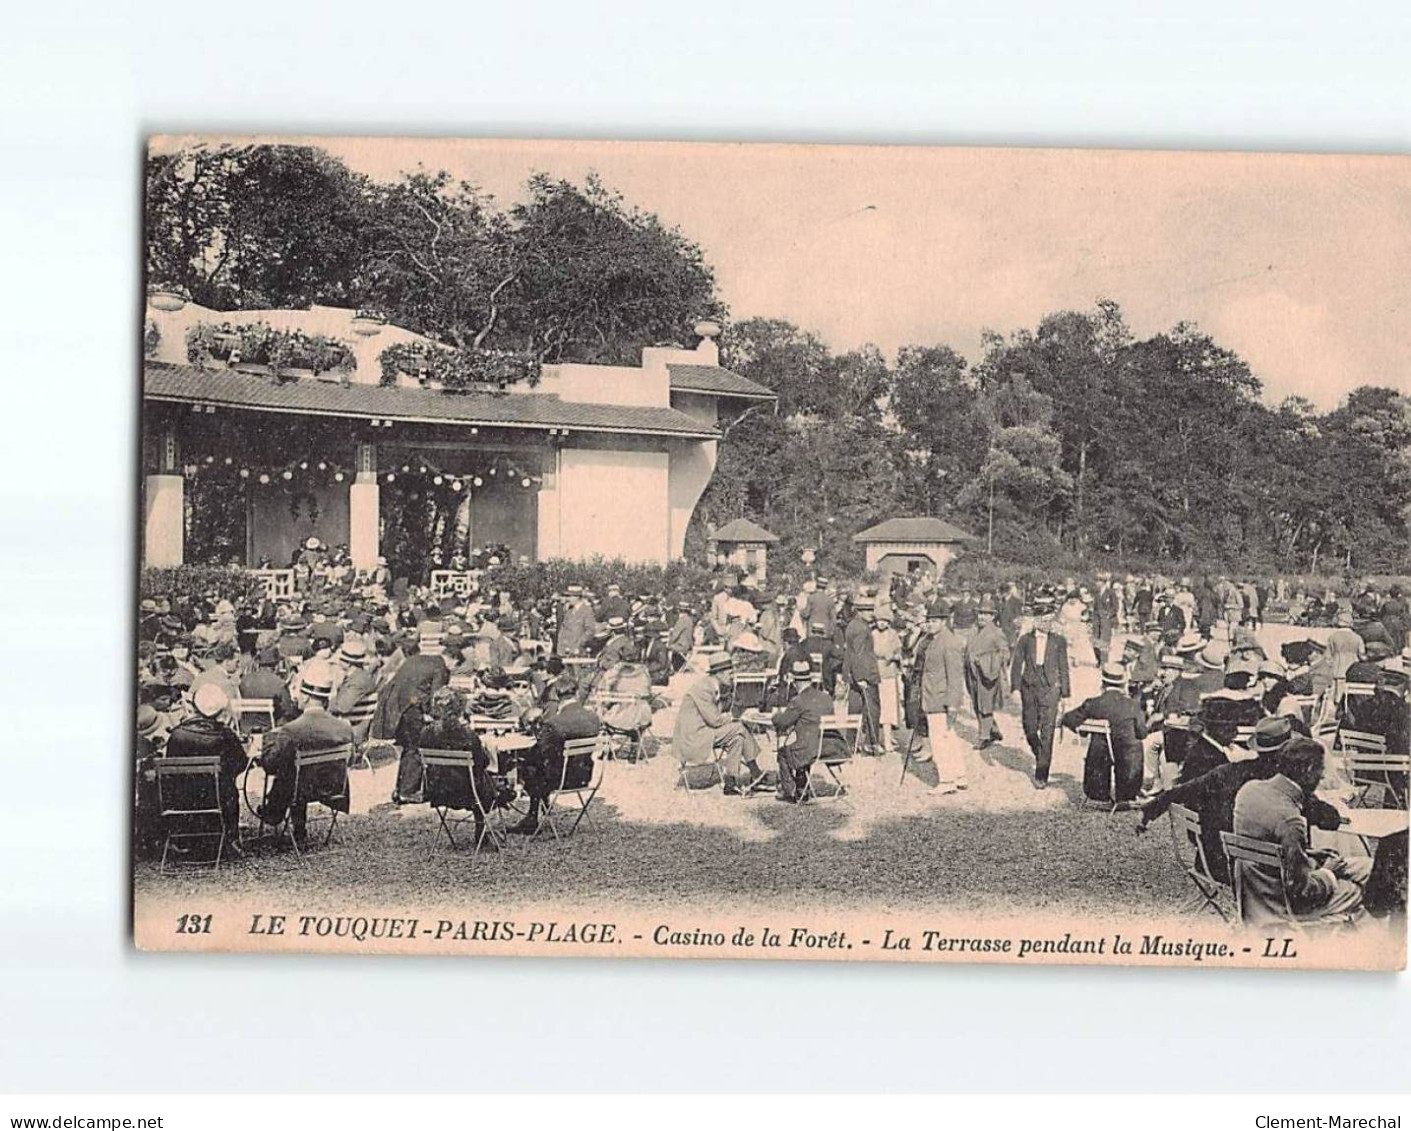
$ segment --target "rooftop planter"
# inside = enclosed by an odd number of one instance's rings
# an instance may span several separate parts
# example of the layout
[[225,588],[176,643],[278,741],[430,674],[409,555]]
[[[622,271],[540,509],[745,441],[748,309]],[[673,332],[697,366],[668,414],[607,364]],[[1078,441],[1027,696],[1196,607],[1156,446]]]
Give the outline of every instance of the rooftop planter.
[[370,310],[358,310],[351,322],[351,327],[354,333],[366,337],[374,336],[381,332],[389,320],[379,312]]
[[387,347],[379,355],[382,385],[395,385],[401,376],[411,377],[423,385],[438,387],[447,392],[501,392],[520,384],[532,386],[538,383],[540,367],[538,360],[531,354],[496,350],[459,350],[417,343],[403,343]]
[[172,312],[182,309],[190,298],[184,289],[177,284],[167,283],[158,283],[148,286],[148,300],[153,307],[164,312]]
[[301,370],[315,377],[325,372],[350,373],[356,366],[356,360],[351,350],[345,343],[328,336],[276,329],[264,322],[240,325],[200,323],[188,330],[186,337],[187,357],[192,364],[204,366],[213,361],[248,371],[273,373],[277,376],[298,376]]

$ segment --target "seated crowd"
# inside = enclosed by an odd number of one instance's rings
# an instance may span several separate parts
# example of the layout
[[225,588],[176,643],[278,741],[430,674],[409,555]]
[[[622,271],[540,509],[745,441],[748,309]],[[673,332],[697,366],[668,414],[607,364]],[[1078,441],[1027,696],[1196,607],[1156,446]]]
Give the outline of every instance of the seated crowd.
[[[599,597],[579,584],[522,607],[494,583],[494,556],[457,593],[393,583],[384,563],[373,574],[355,574],[337,552],[323,557],[305,548],[293,597],[271,598],[262,585],[234,572],[229,589],[143,599],[139,630],[138,847],[147,852],[160,842],[150,762],[160,756],[219,755],[224,819],[232,836],[239,830],[239,779],[248,765],[246,725],[232,706],[244,700],[270,700],[273,726],[251,750],[269,780],[256,814],[263,825],[288,821],[296,842],[307,836],[306,807],[293,796],[294,753],[380,742],[396,748],[399,760],[391,801],[405,806],[426,800],[420,749],[471,751],[480,796],[493,806],[523,792],[526,813],[510,832],[535,833],[567,741],[607,733],[638,751],[670,684],[676,724],[667,739],[689,787],[691,767],[711,765],[726,796],[744,799],[770,788],[783,803],[809,799],[815,762],[895,752],[935,767],[937,797],[957,794],[969,787],[968,745],[982,751],[1004,741],[997,718],[1015,696],[1036,790],[1048,786],[1055,738],[1064,728],[1086,738],[1082,793],[1105,808],[1141,810],[1140,829],[1179,803],[1197,811],[1214,879],[1228,879],[1219,833],[1246,833],[1283,844],[1292,905],[1304,912],[1405,909],[1405,833],[1385,838],[1375,860],[1362,863],[1310,849],[1308,827],[1336,830],[1340,817],[1313,789],[1342,788],[1340,734],[1372,734],[1394,755],[1407,750],[1408,616],[1398,588],[1323,607],[1332,629],[1267,656],[1256,635],[1266,616],[1303,619],[1308,604],[1282,582],[1097,575],[1093,581],[950,590],[930,575],[896,577],[878,589],[811,575],[773,591],[722,570],[706,593],[628,593],[611,583]],[[513,757],[514,782],[492,764],[483,735],[505,727],[531,737]],[[1405,805],[1405,775],[1386,791]],[[487,816],[476,807],[477,840]]]

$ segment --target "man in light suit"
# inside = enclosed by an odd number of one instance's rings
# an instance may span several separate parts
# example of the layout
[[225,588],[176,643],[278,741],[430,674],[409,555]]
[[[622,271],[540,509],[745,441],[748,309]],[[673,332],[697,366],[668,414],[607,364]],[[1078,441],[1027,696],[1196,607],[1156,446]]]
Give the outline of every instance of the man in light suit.
[[[754,738],[744,726],[721,707],[722,693],[720,680],[727,679],[734,664],[727,652],[710,656],[707,673],[687,688],[679,706],[672,742],[673,751],[683,766],[707,764],[715,758],[717,749],[721,754],[725,795],[736,796],[751,792],[763,779],[764,775],[757,763],[758,746]],[[743,787],[740,779],[742,763],[748,775]]]
[[[316,660],[305,665],[298,694],[303,712],[295,719],[265,736],[259,761],[270,777],[267,797],[259,815],[264,824],[278,825],[292,811],[293,835],[301,843],[306,837],[307,803],[295,799],[296,751],[319,752],[353,744],[353,728],[347,721],[329,714],[328,706],[332,693],[333,673],[328,662]],[[346,787],[341,797],[328,803],[343,813],[349,812]],[[346,765],[328,769],[331,776],[346,775]]]
[[1060,703],[1070,695],[1069,674],[1066,638],[1055,630],[1052,618],[1044,617],[1036,622],[1034,628],[1020,637],[1016,645],[1011,668],[1011,686],[1021,697],[1021,719],[1026,740],[1035,759],[1035,787],[1041,790],[1046,788],[1052,760],[1054,737]]

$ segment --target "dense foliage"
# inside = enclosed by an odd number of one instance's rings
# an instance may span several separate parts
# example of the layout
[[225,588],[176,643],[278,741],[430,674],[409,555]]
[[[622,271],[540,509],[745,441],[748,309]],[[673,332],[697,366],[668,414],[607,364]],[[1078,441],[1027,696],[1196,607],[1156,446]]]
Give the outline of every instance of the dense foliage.
[[[974,365],[945,343],[908,344],[891,362],[872,345],[835,354],[818,337],[783,320],[758,318],[725,325],[722,363],[778,392],[780,402],[724,418],[718,468],[688,536],[688,547],[702,547],[702,526],[746,515],[781,535],[780,565],[798,564],[801,549],[814,547],[822,568],[858,567],[862,556],[850,535],[888,516],[925,513],[954,520],[997,560],[1049,570],[1092,564],[1225,567],[1276,572],[1401,572],[1411,552],[1411,410],[1402,375],[1372,374],[1338,408],[1321,413],[1299,398],[1270,407],[1246,361],[1188,323],[1137,341],[1115,302],[1100,301],[1092,311],[1059,311],[1009,336],[989,334]],[[725,318],[711,269],[698,245],[591,179],[581,186],[537,175],[523,202],[503,209],[475,185],[423,169],[388,184],[369,180],[313,146],[194,147],[147,161],[147,275],[210,307],[251,309],[328,302],[376,312],[458,352],[425,363],[450,389],[498,385],[544,361],[634,362],[644,345],[687,340],[697,318]],[[413,359],[394,354],[382,361],[387,380]]]
[[186,351],[189,362],[200,365],[211,358],[232,364],[245,363],[265,365],[277,373],[293,369],[310,369],[315,375],[325,372],[348,372],[356,368],[356,359],[347,345],[329,336],[277,329],[263,322],[242,324],[219,324],[201,323],[191,327],[186,333]]
[[539,365],[535,358],[522,352],[494,350],[455,350],[409,342],[390,345],[378,354],[382,385],[394,385],[403,374],[425,383],[431,383],[451,392],[502,390],[511,385],[523,383],[531,386],[538,383]]

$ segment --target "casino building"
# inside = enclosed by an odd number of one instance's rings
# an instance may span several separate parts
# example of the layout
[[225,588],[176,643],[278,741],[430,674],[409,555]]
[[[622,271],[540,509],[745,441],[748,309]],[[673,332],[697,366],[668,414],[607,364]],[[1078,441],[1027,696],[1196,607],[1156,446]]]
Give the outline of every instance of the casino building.
[[[150,566],[182,565],[217,509],[228,529],[244,529],[219,557],[253,567],[264,560],[283,566],[308,536],[349,548],[355,568],[372,568],[382,554],[409,570],[415,564],[396,560],[410,530],[448,552],[495,544],[524,559],[615,557],[645,563],[681,558],[687,525],[715,467],[721,421],[774,397],[768,389],[719,366],[715,324],[700,323],[695,349],[647,347],[638,366],[543,365],[539,381],[471,392],[448,391],[422,373],[392,371],[386,360],[435,346],[417,334],[348,309],[316,306],[306,310],[214,311],[157,291],[149,296],[145,320],[142,429],[143,562]],[[277,368],[251,343],[282,342]]]

